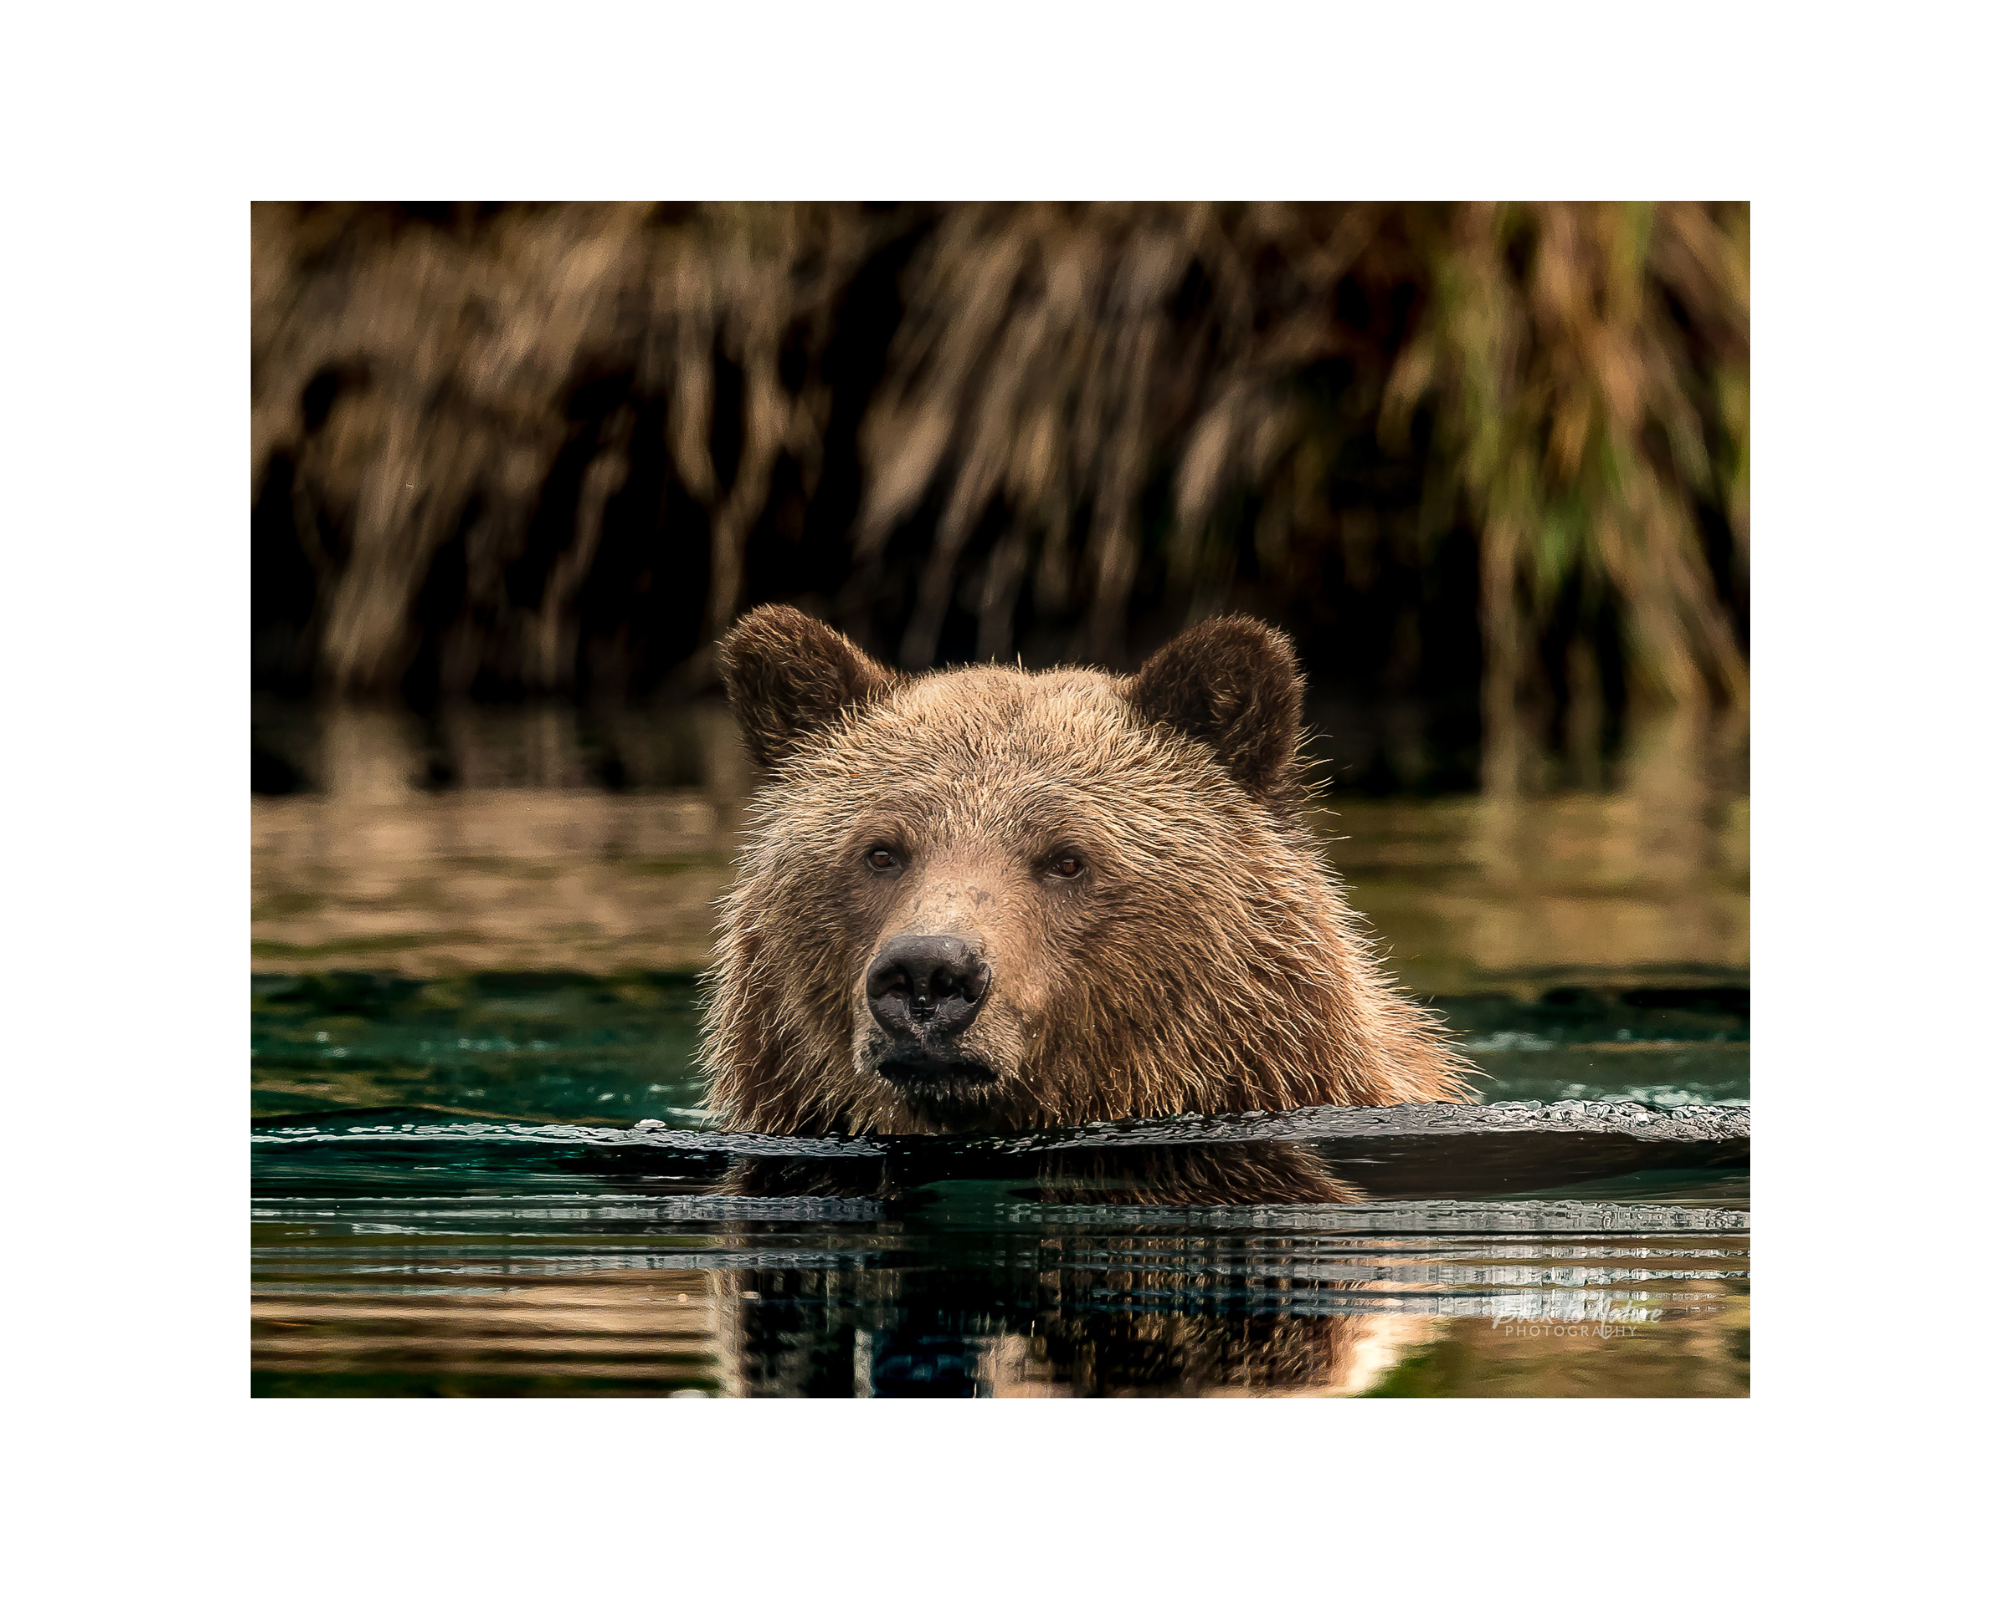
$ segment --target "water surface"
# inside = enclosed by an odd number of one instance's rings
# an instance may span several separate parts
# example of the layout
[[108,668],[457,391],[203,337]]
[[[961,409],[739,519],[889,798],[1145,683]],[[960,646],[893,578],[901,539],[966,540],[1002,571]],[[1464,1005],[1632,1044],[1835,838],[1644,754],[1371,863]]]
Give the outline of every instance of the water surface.
[[715,1175],[479,1153],[355,1146],[306,1152],[283,1144],[259,1153],[253,1206],[254,1390],[262,1394],[970,1395],[1467,1394],[1731,1395],[1748,1392],[1748,1209],[1741,1174],[1667,1171],[1497,1201],[1204,1208],[1038,1202],[1009,1182],[944,1182],[888,1202],[862,1197],[747,1198],[714,1194]]
[[[719,706],[593,722],[568,708],[430,719],[344,708],[267,721],[252,828],[253,1390],[264,1395],[1736,1395],[1748,1393],[1748,1174],[1738,1153],[1556,1161],[1547,1142],[1495,1161],[1468,1146],[1311,1147],[1368,1197],[1343,1203],[1224,1203],[1113,1159],[1064,1167],[838,1163],[753,1170],[732,1154],[471,1135],[475,1127],[703,1130],[694,1057],[714,898],[727,880],[750,777]],[[1337,799],[1316,827],[1399,975],[1443,1013],[1480,1069],[1483,1101],[1737,1107],[1749,1103],[1747,802],[1703,767],[1637,763],[1607,792],[1518,801]]]

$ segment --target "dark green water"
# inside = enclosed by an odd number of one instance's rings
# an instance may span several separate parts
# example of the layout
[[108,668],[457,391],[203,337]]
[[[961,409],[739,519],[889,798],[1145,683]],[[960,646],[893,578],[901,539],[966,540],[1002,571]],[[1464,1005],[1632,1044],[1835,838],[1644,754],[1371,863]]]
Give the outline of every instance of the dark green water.
[[[252,1116],[405,1105],[484,1116],[622,1123],[654,1117],[674,1125],[699,1126],[700,1089],[692,1069],[700,1013],[696,983],[672,976],[601,979],[572,974],[494,974],[427,980],[336,973],[252,979]],[[1564,988],[1528,1004],[1493,996],[1437,1002],[1486,1078],[1479,1085],[1482,1100],[1606,1100],[1654,1105],[1747,1104],[1749,1095],[1748,993],[1731,988],[1596,990]]]
[[[925,1181],[896,1193],[741,1193],[727,1156],[446,1138],[474,1119],[699,1128],[695,987],[683,978],[489,975],[424,980],[323,973],[253,982],[253,1390],[262,1395],[1529,1394],[1730,1395],[1748,1391],[1748,1173],[1728,1166],[1665,1167],[1550,1185],[1526,1168],[1488,1193],[1337,1205],[1156,1203],[1150,1192],[1052,1193],[1029,1174]],[[1660,1107],[1748,1102],[1748,994],[1735,988],[1568,989],[1527,1002],[1491,995],[1442,1004],[1485,1072],[1486,1100],[1614,1100]]]

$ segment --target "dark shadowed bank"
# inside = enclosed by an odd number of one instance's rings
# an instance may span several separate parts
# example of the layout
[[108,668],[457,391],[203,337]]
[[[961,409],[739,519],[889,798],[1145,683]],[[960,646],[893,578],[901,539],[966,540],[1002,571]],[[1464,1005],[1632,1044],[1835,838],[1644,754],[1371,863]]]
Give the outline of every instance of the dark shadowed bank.
[[1748,208],[1740,205],[266,205],[252,211],[253,663],[260,689],[444,703],[557,694],[602,703],[681,698],[713,683],[712,643],[735,615],[767,599],[800,603],[905,667],[1014,656],[1126,665],[1189,621],[1230,608],[1265,616],[1296,635],[1329,723],[1369,723],[1370,783],[1383,788],[1597,786],[1638,718],[1737,719],[1747,701]]

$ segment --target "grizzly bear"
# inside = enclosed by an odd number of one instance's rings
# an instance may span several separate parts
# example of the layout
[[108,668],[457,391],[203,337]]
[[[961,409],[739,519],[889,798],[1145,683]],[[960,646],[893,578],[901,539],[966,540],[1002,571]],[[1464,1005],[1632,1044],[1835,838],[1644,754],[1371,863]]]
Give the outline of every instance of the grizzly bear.
[[753,804],[750,842],[724,906],[703,1051],[712,1109],[735,1128],[789,1134],[938,1134],[1054,1127],[1099,1120],[1463,1098],[1462,1071],[1434,1020],[1392,986],[1301,820],[1307,794],[1299,751],[1303,681],[1287,638],[1242,616],[1206,621],[1167,643],[1134,674],[978,666],[908,676],[878,663],[833,629],[789,607],[767,606],[748,614],[720,644],[720,669],[749,751],[769,779]]

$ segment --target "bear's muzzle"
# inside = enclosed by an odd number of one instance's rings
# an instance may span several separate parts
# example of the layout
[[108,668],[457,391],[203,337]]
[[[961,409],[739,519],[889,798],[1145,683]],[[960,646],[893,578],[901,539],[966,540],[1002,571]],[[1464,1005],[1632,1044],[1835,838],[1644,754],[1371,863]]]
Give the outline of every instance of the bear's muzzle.
[[991,1082],[993,1073],[966,1050],[959,1036],[971,1025],[991,989],[993,970],[974,947],[956,938],[932,935],[902,935],[886,940],[867,969],[864,985],[868,1008],[885,1037],[886,1047],[874,1063],[879,1071],[899,1084],[957,1076]]

